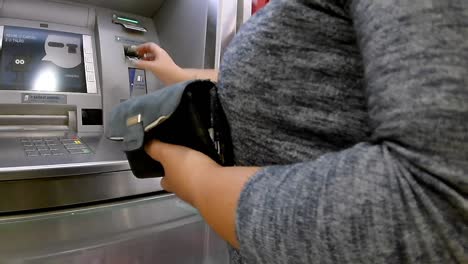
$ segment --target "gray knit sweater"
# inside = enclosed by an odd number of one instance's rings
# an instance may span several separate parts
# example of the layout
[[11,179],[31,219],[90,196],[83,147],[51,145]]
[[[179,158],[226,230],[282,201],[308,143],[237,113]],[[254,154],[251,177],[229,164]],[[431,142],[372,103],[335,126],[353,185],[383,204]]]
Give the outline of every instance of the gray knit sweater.
[[237,164],[265,166],[246,185],[242,191],[237,212],[237,234],[242,249],[232,252],[233,263],[425,263],[468,263],[468,0],[273,0],[269,5],[249,20],[225,53],[220,76],[221,98],[231,125]]

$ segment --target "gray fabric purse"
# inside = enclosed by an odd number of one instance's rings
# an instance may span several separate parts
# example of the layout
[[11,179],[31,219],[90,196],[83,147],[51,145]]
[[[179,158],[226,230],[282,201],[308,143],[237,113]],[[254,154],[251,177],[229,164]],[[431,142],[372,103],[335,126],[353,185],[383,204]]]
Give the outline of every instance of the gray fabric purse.
[[112,112],[107,137],[112,140],[123,141],[123,147],[134,175],[139,178],[157,177],[164,176],[162,165],[154,160],[144,152],[144,146],[149,140],[156,139],[168,143],[185,146],[204,153],[221,165],[228,166],[233,165],[232,145],[229,128],[224,112],[219,101],[216,85],[209,81],[196,80],[173,85],[144,96],[131,99],[120,104]]

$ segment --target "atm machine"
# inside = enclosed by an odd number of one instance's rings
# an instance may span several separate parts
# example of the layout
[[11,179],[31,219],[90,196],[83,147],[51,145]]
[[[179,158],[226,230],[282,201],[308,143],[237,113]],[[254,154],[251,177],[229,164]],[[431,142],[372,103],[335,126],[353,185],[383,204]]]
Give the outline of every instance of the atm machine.
[[138,179],[133,176],[119,144],[104,137],[110,112],[114,106],[130,98],[146,94],[164,87],[151,73],[135,68],[124,52],[124,47],[151,41],[159,44],[183,67],[204,68],[217,67],[225,47],[240,24],[249,17],[250,1],[198,0],[99,0],[62,1],[58,0],[0,0],[0,263],[228,263],[226,245],[206,225],[196,210],[174,196],[163,192],[157,179]]

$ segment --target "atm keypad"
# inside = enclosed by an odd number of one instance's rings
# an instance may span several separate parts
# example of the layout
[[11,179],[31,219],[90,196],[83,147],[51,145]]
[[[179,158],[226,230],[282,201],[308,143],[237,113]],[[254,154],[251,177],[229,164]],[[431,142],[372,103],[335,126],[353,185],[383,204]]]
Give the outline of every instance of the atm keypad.
[[68,144],[70,145],[65,145],[65,147],[67,150],[78,149],[84,149],[88,148],[84,145]]
[[47,156],[77,155],[80,154],[92,154],[91,150],[80,138],[76,137],[69,137],[65,138],[57,137],[49,137],[47,138],[20,138],[20,142],[22,145],[25,152],[26,156],[30,157]]
[[65,152],[57,150],[51,150],[52,155],[56,156],[60,156],[65,154]]
[[39,150],[40,155],[43,156],[48,156],[52,155],[51,151],[49,150]]
[[88,149],[71,149],[67,151],[71,152],[69,153],[72,154],[89,154],[92,152]]
[[29,151],[25,153],[27,154],[26,155],[30,157],[40,156],[39,152],[37,151]]

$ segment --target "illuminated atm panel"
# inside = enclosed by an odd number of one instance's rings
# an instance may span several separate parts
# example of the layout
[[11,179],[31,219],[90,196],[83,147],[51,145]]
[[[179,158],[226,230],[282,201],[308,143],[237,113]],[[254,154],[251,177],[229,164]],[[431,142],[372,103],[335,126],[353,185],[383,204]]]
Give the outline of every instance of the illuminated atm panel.
[[91,36],[59,31],[13,26],[1,26],[0,30],[2,34],[0,57],[0,80],[1,90],[10,91],[14,90],[25,91],[84,93],[97,93],[96,76],[95,71]]

